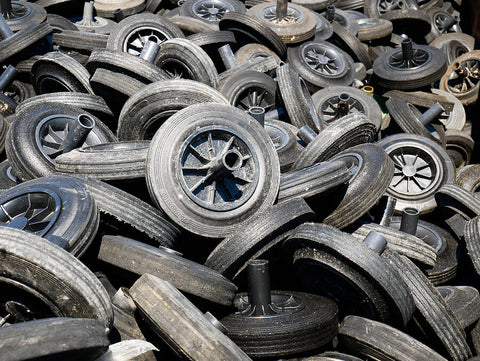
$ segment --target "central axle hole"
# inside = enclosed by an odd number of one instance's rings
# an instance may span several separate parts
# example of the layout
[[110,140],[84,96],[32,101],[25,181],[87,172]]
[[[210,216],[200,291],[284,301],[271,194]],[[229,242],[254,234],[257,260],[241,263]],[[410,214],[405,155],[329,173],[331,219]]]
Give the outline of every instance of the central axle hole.
[[231,171],[234,171],[240,168],[242,164],[242,157],[240,153],[237,151],[233,150],[228,152],[223,156],[223,163],[226,168]]

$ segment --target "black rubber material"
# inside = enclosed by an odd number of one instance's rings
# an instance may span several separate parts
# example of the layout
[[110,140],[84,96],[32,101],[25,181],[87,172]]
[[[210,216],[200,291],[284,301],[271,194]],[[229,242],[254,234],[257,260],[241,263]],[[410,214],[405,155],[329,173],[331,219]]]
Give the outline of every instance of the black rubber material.
[[[12,281],[22,284],[30,288],[31,292],[36,292],[36,298],[40,296],[43,302],[48,301],[53,309],[53,315],[59,317],[95,318],[100,320],[107,329],[111,328],[113,321],[113,312],[110,299],[104,287],[92,272],[82,263],[69,253],[43,238],[17,229],[2,227],[0,234],[0,279],[2,283]],[[8,294],[7,300],[13,296]],[[39,305],[29,305],[35,308]]]
[[291,124],[281,121],[272,119],[265,121],[264,127],[274,144],[279,158],[281,170],[282,173],[289,171],[292,165],[297,159],[304,147],[301,143],[300,139],[295,135],[298,133],[298,128]]
[[63,47],[67,49],[72,49],[88,51],[93,51],[97,49],[102,49],[106,48],[108,39],[108,35],[85,32],[76,31],[70,30],[65,30],[61,32],[57,32],[52,35],[52,42],[57,45]]
[[433,360],[446,361],[446,359],[425,345],[399,330],[388,325],[379,322],[356,316],[347,316],[340,325],[338,338],[339,342],[338,349],[345,350],[363,357],[373,358],[382,361],[392,360],[413,361],[429,361]]
[[435,198],[439,206],[450,208],[467,220],[469,220],[480,214],[480,199],[474,196],[474,194],[456,184],[446,183],[435,194]]
[[68,174],[81,174],[101,180],[107,180],[126,179],[141,178],[145,176],[145,163],[150,141],[123,141],[125,142],[107,143],[79,148],[57,157],[55,167],[57,172]]
[[0,192],[2,193],[7,190],[15,186],[21,182],[16,178],[16,177],[12,171],[12,169],[8,161],[9,160],[5,160],[0,163]]
[[351,55],[353,59],[362,63],[365,65],[366,69],[370,69],[372,66],[372,62],[369,57],[367,51],[368,47],[359,40],[353,33],[343,26],[338,23],[334,21],[332,23],[333,33],[329,40]]
[[[55,167],[54,162],[54,158],[59,151],[63,147],[61,137],[58,133],[65,136],[64,128],[62,134],[54,125],[51,129],[45,130],[43,126],[44,122],[58,121],[60,128],[64,127],[82,114],[89,114],[95,121],[95,126],[90,133],[85,141],[84,145],[91,145],[101,143],[117,141],[115,137],[108,127],[99,120],[81,109],[66,105],[51,103],[41,103],[27,107],[17,113],[15,122],[11,125],[7,135],[5,146],[8,159],[17,176],[23,181],[43,176],[47,176],[53,174]],[[40,133],[45,132],[45,137],[50,137],[51,131],[55,131],[57,135],[42,147],[41,142],[37,142],[37,131]],[[55,148],[48,147],[48,153],[43,151],[53,141]]]
[[218,272],[182,257],[166,249],[158,248],[121,236],[111,236],[107,235],[102,237],[98,258],[103,261],[140,276],[146,273],[160,277],[182,291],[225,306],[231,306],[237,287]]
[[[358,241],[352,236],[328,225],[311,223],[305,223],[297,228],[293,234],[287,239],[286,244],[296,250],[294,254],[294,265],[309,292],[317,293],[336,300],[340,314],[364,314],[384,322],[402,327],[410,320],[414,310],[414,304],[409,290],[396,270],[374,251]],[[309,279],[313,282],[305,284]],[[323,276],[318,275],[320,271]]]
[[222,361],[226,360],[237,361],[250,361],[249,357],[225,335],[221,332],[206,318],[202,312],[169,283],[151,275],[145,274],[130,288],[130,293],[140,311],[148,321],[155,333],[159,336],[178,354],[190,359],[201,361]]
[[250,220],[244,227],[234,234],[226,238],[221,242],[217,246],[210,254],[205,262],[205,266],[209,267],[221,273],[229,279],[234,279],[246,268],[249,260],[258,258],[269,249],[282,242],[289,236],[298,225],[308,221],[312,221],[314,217],[314,213],[302,199],[295,199],[274,206]]
[[[146,174],[147,184],[151,197],[158,206],[165,211],[174,222],[193,233],[208,237],[218,238],[227,236],[234,232],[253,216],[262,213],[273,204],[277,195],[280,181],[280,165],[274,144],[262,126],[253,118],[239,109],[227,104],[195,104],[178,112],[167,120],[153,137],[148,154]],[[216,173],[215,178],[210,178],[211,172],[203,173],[202,169],[213,169],[215,162],[224,160],[227,154],[237,154],[238,159],[235,172]],[[215,135],[215,144],[207,150],[205,143]],[[201,178],[196,180],[194,184],[186,184],[192,181],[195,172],[200,172]],[[235,188],[226,193],[224,184],[234,184]],[[185,182],[181,184],[179,177]],[[236,196],[232,197],[232,190]],[[198,141],[192,137],[198,137]]]
[[30,321],[9,326],[0,329],[0,347],[3,361],[44,360],[59,360],[86,361],[95,360],[107,350],[110,343],[104,326],[101,321],[85,318],[73,318],[59,317]]
[[[277,297],[283,297],[287,305],[285,310],[278,311],[271,316],[259,316],[249,315],[250,310],[243,305],[242,309],[238,312],[223,318],[219,321],[228,329],[228,336],[244,351],[253,358],[282,357],[315,350],[330,343],[337,333],[338,308],[333,301],[317,295],[288,291],[271,291],[272,301]],[[239,293],[235,299],[236,304],[248,302],[248,297],[246,293]],[[289,300],[294,305],[301,304],[300,308],[290,307]]]
[[468,286],[439,286],[437,289],[450,307],[463,328],[465,329],[473,325],[480,317],[480,296],[479,292],[476,288]]
[[410,260],[404,256],[399,255],[393,252],[384,252],[384,259],[398,269],[400,275],[411,291],[418,313],[415,317],[422,327],[427,333],[429,339],[434,338],[440,341],[449,357],[453,360],[465,360],[472,356],[471,350],[467,343],[463,329],[453,312],[444,299],[427,278]]
[[96,234],[99,224],[99,215],[97,206],[90,192],[83,183],[73,178],[61,176],[51,176],[33,180],[18,185],[2,193],[0,197],[1,218],[0,225],[21,229],[40,236],[46,239],[69,252],[79,258],[88,248]]
[[125,104],[120,114],[118,123],[117,134],[120,140],[134,140],[151,139],[166,119],[178,111],[188,106],[193,104],[209,102],[218,103],[229,104],[227,99],[216,90],[204,84],[188,80],[177,79],[177,80],[160,81],[145,86],[131,97]]
[[476,164],[473,164],[466,167],[464,167],[457,173],[456,184],[457,184],[466,190],[477,194],[480,190],[480,165]]
[[180,237],[180,233],[179,229],[167,220],[162,212],[128,193],[106,183],[84,176],[76,175],[74,176],[87,185],[95,200],[100,211],[109,214],[119,221],[127,224],[144,233],[151,238],[157,241],[159,245],[170,247],[174,247],[176,240]]

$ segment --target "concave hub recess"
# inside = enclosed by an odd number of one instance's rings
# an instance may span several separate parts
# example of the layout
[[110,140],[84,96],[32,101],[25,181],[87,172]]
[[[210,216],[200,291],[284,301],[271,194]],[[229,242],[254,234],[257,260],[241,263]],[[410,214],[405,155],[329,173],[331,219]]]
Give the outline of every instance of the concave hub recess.
[[234,7],[230,4],[226,2],[217,0],[201,0],[196,2],[192,6],[192,10],[195,15],[203,20],[215,22],[219,22],[227,12],[235,11]]
[[309,67],[316,72],[328,76],[335,76],[344,72],[346,64],[341,54],[335,49],[322,44],[310,44],[303,47],[302,52],[302,58]]

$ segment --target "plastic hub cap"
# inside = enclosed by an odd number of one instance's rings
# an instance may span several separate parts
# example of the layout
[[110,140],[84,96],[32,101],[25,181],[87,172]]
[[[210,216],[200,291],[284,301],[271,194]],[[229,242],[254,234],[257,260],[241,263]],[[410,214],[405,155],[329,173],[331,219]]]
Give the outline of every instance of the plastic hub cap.
[[332,76],[340,74],[345,71],[345,63],[341,54],[337,50],[322,44],[310,44],[302,48],[302,57],[306,64],[317,73],[328,76]]
[[234,7],[230,4],[222,1],[216,0],[205,1],[201,0],[193,4],[192,9],[193,13],[198,17],[203,20],[215,22],[219,22],[223,18],[224,14],[228,12],[235,11]]
[[227,211],[237,208],[249,200],[255,191],[259,182],[258,171],[259,167],[257,155],[251,149],[247,141],[225,127],[206,127],[198,130],[186,140],[180,152],[178,167],[178,175],[182,189],[197,204],[207,209],[221,211]]

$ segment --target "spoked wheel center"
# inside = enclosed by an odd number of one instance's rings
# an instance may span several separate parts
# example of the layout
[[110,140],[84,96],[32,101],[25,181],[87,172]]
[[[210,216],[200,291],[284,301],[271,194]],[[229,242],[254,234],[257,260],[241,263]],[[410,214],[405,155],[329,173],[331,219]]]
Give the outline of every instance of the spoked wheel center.
[[478,86],[480,78],[480,72],[479,61],[475,59],[470,59],[462,62],[454,63],[453,66],[453,70],[449,76],[448,82],[448,86],[451,91],[456,93],[460,93],[467,92]]
[[145,45],[149,40],[154,42],[160,44],[168,39],[169,37],[159,29],[153,28],[154,27],[143,26],[135,29],[128,34],[124,42],[123,47],[123,51],[136,56],[140,55]]
[[224,127],[209,126],[196,131],[186,140],[180,151],[179,160],[177,168],[181,186],[190,199],[204,208],[216,211],[227,211],[237,208],[249,200],[255,191],[259,182],[259,161],[257,155],[252,150],[247,141],[233,131]]
[[300,22],[304,17],[303,13],[299,10],[290,6],[287,9],[287,13],[284,19],[279,19],[277,16],[276,9],[276,5],[267,5],[259,11],[259,17],[264,21],[277,24],[292,24]]
[[411,58],[406,58],[401,49],[395,52],[388,58],[387,63],[388,66],[394,69],[401,70],[416,69],[421,67],[425,65],[430,62],[431,58],[431,53],[426,50],[414,47],[413,46]]
[[223,17],[225,13],[235,11],[234,7],[230,4],[226,2],[217,0],[200,0],[193,4],[192,10],[195,15],[203,20],[215,22],[219,22]]
[[310,44],[302,48],[302,57],[306,64],[317,73],[328,76],[332,76],[340,74],[344,72],[346,66],[342,56],[339,52],[334,49],[320,44]]
[[6,20],[19,20],[28,16],[32,12],[29,6],[18,1],[12,1],[11,4],[7,4],[8,1],[1,3],[0,9],[2,14]]
[[266,112],[272,109],[275,105],[275,96],[265,89],[258,87],[250,87],[243,91],[234,98],[233,102],[234,106],[246,111],[248,111],[251,107],[258,106],[264,108]]
[[399,10],[404,9],[408,6],[404,0],[381,0],[378,2],[377,9],[378,11],[381,15],[394,10]]
[[41,236],[45,235],[55,223],[58,218],[60,213],[61,201],[57,194],[51,192],[37,191],[22,194],[12,197],[0,204],[0,225],[23,230]]
[[268,306],[268,309],[263,310],[264,314],[258,316],[256,313],[255,306],[252,306],[249,296],[245,295],[241,295],[235,302],[239,312],[242,316],[249,317],[268,317],[283,316],[286,314],[291,314],[302,310],[305,306],[304,302],[299,298],[286,292],[282,293],[279,291],[272,291],[271,298],[271,302]]
[[351,113],[357,113],[366,114],[365,108],[361,102],[357,99],[347,94],[342,94],[344,93],[327,98],[318,108],[318,111],[323,117],[326,122],[331,122]]

